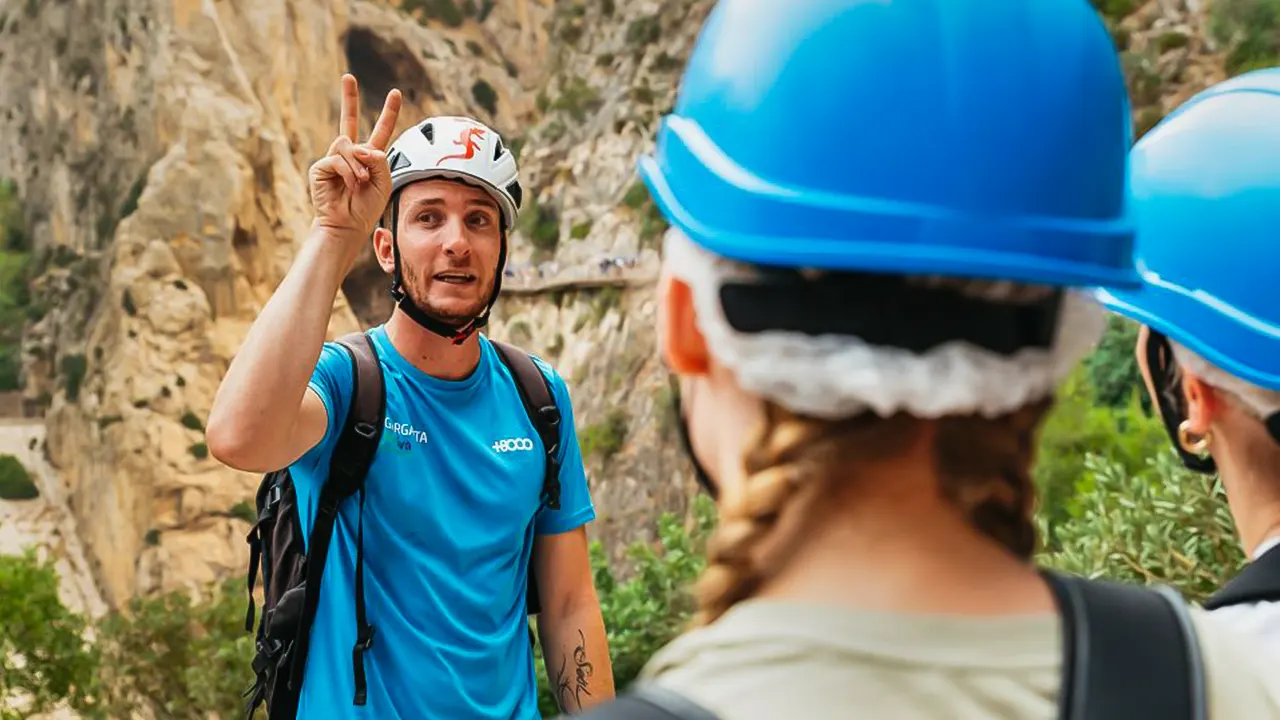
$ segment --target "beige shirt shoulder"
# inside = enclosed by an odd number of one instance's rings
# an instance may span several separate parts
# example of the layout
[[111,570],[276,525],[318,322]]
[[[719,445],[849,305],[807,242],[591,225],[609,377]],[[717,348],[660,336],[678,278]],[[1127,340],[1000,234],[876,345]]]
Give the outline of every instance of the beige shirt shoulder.
[[[645,668],[642,678],[686,695],[725,720],[800,718],[811,720],[863,717],[903,720],[988,720],[1056,718],[1061,671],[1059,621],[1054,615],[983,619],[865,612],[827,606],[771,601],[751,601],[737,605],[714,625],[689,632],[660,651]],[[1280,720],[1280,672],[1248,639],[1199,609],[1191,610],[1206,664],[1211,720]]]

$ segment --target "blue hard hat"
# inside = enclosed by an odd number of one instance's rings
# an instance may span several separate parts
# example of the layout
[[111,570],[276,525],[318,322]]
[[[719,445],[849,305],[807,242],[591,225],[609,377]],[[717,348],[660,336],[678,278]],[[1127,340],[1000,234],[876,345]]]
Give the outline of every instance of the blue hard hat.
[[990,277],[1045,284],[1131,286],[1139,282],[1132,260],[1132,229],[1125,196],[1127,153],[1134,137],[1124,77],[1110,35],[1088,0],[895,0],[891,2],[863,0],[720,0],[700,33],[683,78],[676,106],[661,124],[654,154],[640,158],[639,172],[666,218],[695,242],[720,256],[763,265]]
[[1257,386],[1280,391],[1280,91],[1280,67],[1250,72],[1209,88],[1188,100],[1142,138],[1132,151],[1132,201],[1138,232],[1135,244],[1136,262],[1145,282],[1142,288],[1101,290],[1097,296],[1111,309],[1160,331],[1223,370]]

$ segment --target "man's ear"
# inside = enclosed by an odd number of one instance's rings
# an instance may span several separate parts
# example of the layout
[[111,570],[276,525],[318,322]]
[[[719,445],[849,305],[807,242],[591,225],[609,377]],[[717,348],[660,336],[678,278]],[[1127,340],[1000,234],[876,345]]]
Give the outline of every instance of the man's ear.
[[705,338],[698,328],[692,290],[685,282],[665,273],[659,287],[658,324],[659,340],[665,363],[669,369],[679,375],[689,376],[706,374],[711,363]]
[[1181,369],[1181,386],[1186,402],[1187,418],[1190,422],[1189,430],[1196,434],[1204,434],[1221,415],[1223,399],[1215,388],[1207,383],[1197,375],[1187,370],[1184,365]]
[[379,227],[375,229],[373,238],[375,254],[382,269],[388,274],[394,273],[394,252],[392,244],[392,234],[387,228]]

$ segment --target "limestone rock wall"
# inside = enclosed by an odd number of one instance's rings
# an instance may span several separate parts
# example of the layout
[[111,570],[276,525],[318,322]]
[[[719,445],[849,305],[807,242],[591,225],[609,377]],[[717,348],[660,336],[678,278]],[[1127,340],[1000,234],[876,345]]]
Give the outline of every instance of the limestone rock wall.
[[[16,180],[36,244],[36,308],[24,342],[25,391],[47,407],[47,456],[63,477],[71,511],[107,603],[117,604],[134,594],[202,584],[243,570],[254,476],[231,472],[207,457],[201,429],[219,379],[253,318],[286,270],[310,219],[305,172],[336,134],[338,76],[349,69],[360,79],[366,130],[392,85],[406,93],[401,128],[429,113],[469,113],[494,125],[518,151],[528,199],[512,243],[510,286],[550,281],[558,290],[536,294],[513,293],[501,300],[491,332],[541,353],[570,380],[578,427],[601,515],[595,534],[609,541],[647,537],[656,512],[684,509],[694,486],[674,435],[666,379],[655,352],[652,281],[664,224],[634,174],[635,157],[650,148],[659,116],[674,104],[677,76],[712,0],[12,0],[0,6],[0,173]],[[1109,20],[1127,62],[1138,125],[1149,124],[1190,93],[1224,76],[1221,50],[1208,40],[1206,3],[1195,0],[1151,0]],[[334,333],[382,321],[390,310],[386,281],[368,251],[344,285],[331,328]],[[561,280],[622,272],[634,280],[630,285],[583,287]],[[600,263],[625,258],[624,272]]]

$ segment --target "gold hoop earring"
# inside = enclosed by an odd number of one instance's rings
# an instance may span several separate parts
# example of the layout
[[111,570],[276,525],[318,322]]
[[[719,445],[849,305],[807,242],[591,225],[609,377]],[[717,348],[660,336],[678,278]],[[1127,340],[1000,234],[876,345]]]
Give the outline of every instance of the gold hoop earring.
[[1191,454],[1201,456],[1205,455],[1212,440],[1212,432],[1207,430],[1195,439],[1191,439],[1196,435],[1190,430],[1190,420],[1185,420],[1179,425],[1178,432],[1178,441],[1182,448]]

